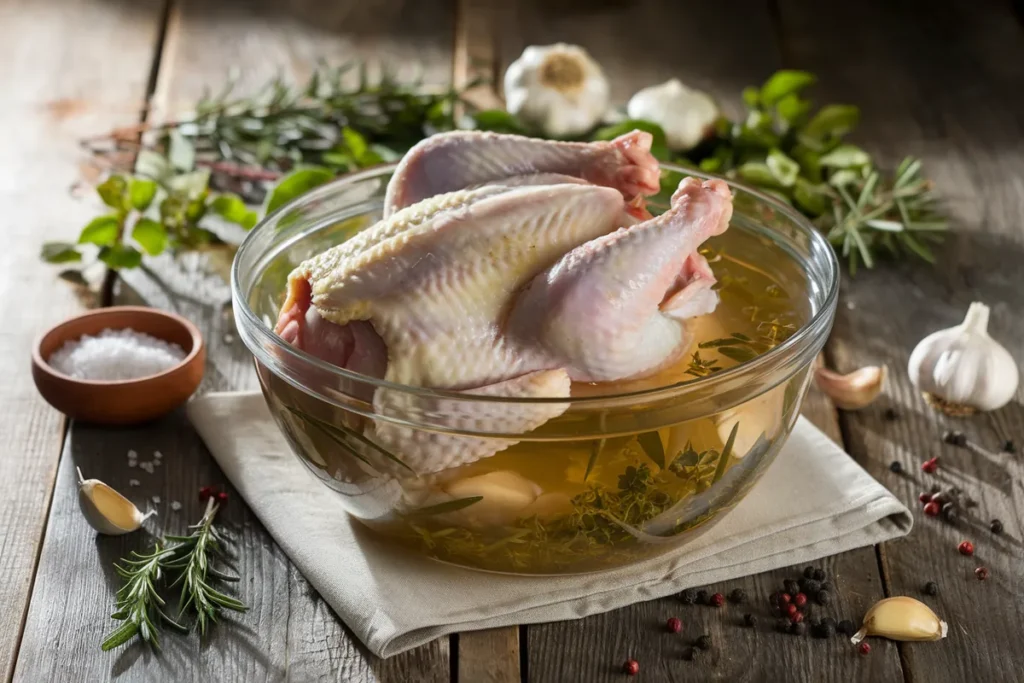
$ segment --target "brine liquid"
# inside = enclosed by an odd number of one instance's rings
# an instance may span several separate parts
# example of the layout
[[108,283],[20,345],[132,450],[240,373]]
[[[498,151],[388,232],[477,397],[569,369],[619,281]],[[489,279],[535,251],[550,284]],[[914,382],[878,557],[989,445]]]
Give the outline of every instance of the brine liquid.
[[[577,441],[522,441],[490,457],[437,474],[401,483],[410,494],[390,515],[364,514],[364,521],[397,542],[441,560],[496,571],[535,573],[569,573],[614,567],[665,551],[704,527],[718,512],[734,504],[767,466],[791,424],[807,375],[805,371],[745,404],[706,418],[632,434],[590,435]],[[572,385],[573,397],[620,393],[674,385],[727,369],[766,352],[792,335],[809,317],[805,274],[775,245],[746,231],[732,230],[710,241],[703,250],[717,278],[720,301],[716,311],[693,321],[694,341],[678,361],[651,377],[626,382]],[[422,491],[462,492],[423,498]],[[757,267],[753,263],[770,264],[772,275]],[[273,395],[275,382],[266,377],[268,394]],[[308,438],[300,449],[310,461]]]

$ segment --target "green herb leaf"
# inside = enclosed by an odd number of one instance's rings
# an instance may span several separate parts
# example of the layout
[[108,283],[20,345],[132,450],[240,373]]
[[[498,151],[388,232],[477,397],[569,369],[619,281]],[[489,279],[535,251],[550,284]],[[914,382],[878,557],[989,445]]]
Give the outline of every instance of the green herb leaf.
[[118,237],[120,224],[117,216],[111,215],[104,215],[96,218],[91,221],[83,228],[79,237],[79,244],[95,244],[101,246],[108,246],[114,244]]
[[151,149],[141,149],[136,157],[135,172],[137,175],[149,178],[159,183],[163,182],[169,177],[173,175],[173,169],[165,156]]
[[774,149],[769,152],[766,160],[766,164],[772,175],[782,187],[790,187],[796,182],[800,169],[799,164],[778,149]]
[[760,103],[760,91],[757,87],[749,86],[743,89],[741,94],[743,102],[747,107],[752,109],[758,107]]
[[131,237],[135,241],[150,255],[154,256],[163,252],[167,245],[167,234],[163,225],[156,221],[145,217],[136,221],[132,231]]
[[75,262],[81,261],[82,255],[77,250],[74,244],[62,242],[47,242],[42,245],[41,253],[41,257],[45,262],[56,264]]
[[257,223],[257,214],[249,209],[241,198],[231,193],[227,193],[216,196],[210,206],[213,212],[226,220],[239,225],[249,230]]
[[585,483],[590,475],[596,462],[602,451],[606,443],[606,439],[601,439],[594,441],[591,447],[591,453],[589,457],[583,479]]
[[665,131],[658,125],[649,121],[638,119],[627,119],[619,123],[598,129],[593,135],[593,140],[611,140],[634,130],[640,130],[651,134],[653,138],[651,152],[654,157],[662,161],[668,161],[671,155],[667,146]]
[[807,72],[792,70],[780,70],[771,76],[761,89],[760,94],[761,103],[765,106],[771,106],[787,95],[798,92],[814,83],[817,79],[814,75]]
[[661,469],[665,469],[665,453],[661,438],[657,431],[640,433],[637,438],[640,445],[651,460]]
[[719,457],[715,472],[712,481],[715,482],[719,481],[725,472],[728,461],[732,455],[733,448],[738,431],[739,421],[737,421],[730,432],[725,445]]
[[126,206],[126,197],[128,189],[128,181],[124,176],[118,175],[112,175],[96,187],[96,191],[106,205],[119,211],[125,210]]
[[269,214],[284,205],[315,188],[328,182],[335,178],[335,174],[327,168],[319,167],[311,167],[297,170],[282,179],[268,196],[265,208],[265,214]]
[[767,187],[780,187],[781,185],[772,170],[766,163],[758,162],[748,162],[741,165],[737,170],[739,177],[743,180],[762,188]]
[[840,138],[858,125],[860,115],[859,108],[851,105],[828,105],[819,110],[815,115],[801,130],[802,135],[818,140],[829,138]]
[[747,348],[740,346],[725,346],[719,348],[718,352],[722,355],[741,363],[753,360],[757,354],[753,351]]
[[522,134],[527,134],[525,128],[518,120],[515,116],[504,110],[498,109],[491,109],[478,112],[473,116],[476,129],[486,131],[501,133]]
[[796,127],[801,123],[812,106],[810,101],[802,99],[796,93],[790,93],[780,99],[776,105],[776,110],[781,119],[787,123],[789,127]]
[[101,248],[97,257],[103,262],[112,269],[129,269],[137,267],[141,264],[142,258],[142,254],[132,246],[120,244],[115,244],[111,246],[105,246]]
[[190,172],[195,168],[196,152],[194,145],[182,134],[180,130],[172,130],[169,136],[168,151],[168,161],[171,167],[181,172]]
[[448,513],[464,509],[482,500],[484,496],[472,496],[464,498],[457,499],[421,508],[415,509],[405,513],[405,516],[430,516]]
[[819,161],[822,166],[844,169],[865,166],[871,163],[870,156],[860,148],[852,145],[841,145],[830,152],[821,156]]
[[207,168],[197,170],[172,176],[165,179],[164,184],[171,190],[185,194],[190,199],[196,198],[208,191],[210,176],[210,172]]
[[155,196],[157,189],[157,185],[155,181],[149,180],[142,178],[132,178],[130,182],[130,202],[133,208],[141,212],[146,210],[150,205]]

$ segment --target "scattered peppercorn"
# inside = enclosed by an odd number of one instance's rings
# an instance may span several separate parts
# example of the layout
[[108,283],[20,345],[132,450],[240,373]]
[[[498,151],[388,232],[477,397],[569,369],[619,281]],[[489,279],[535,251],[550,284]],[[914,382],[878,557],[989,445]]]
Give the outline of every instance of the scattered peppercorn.
[[938,457],[926,461],[921,464],[921,470],[928,474],[933,473],[937,470],[938,466]]
[[790,631],[793,635],[800,636],[804,636],[807,631],[807,625],[801,621],[797,621],[790,626]]
[[922,492],[924,493],[919,494],[918,499],[920,503],[925,504],[931,502],[933,495],[930,493]]
[[837,623],[835,619],[831,617],[826,616],[821,618],[819,623],[824,626],[829,626],[833,631],[837,628]]
[[777,606],[780,601],[780,596],[783,594],[778,591],[776,591],[769,595],[769,604],[773,606]]
[[696,595],[696,603],[702,605],[707,604],[709,597],[709,593],[705,590],[699,590]]
[[841,621],[837,625],[837,630],[838,632],[848,636],[852,636],[857,632],[857,628],[853,621],[846,619]]
[[986,580],[989,576],[989,571],[986,567],[982,566],[975,569],[975,574],[978,580],[982,581]]
[[694,604],[697,599],[697,590],[690,588],[688,588],[679,593],[679,598],[683,604],[690,605]]
[[930,488],[930,492],[933,494],[939,493],[941,490],[941,486],[938,484],[932,484]]
[[946,431],[943,435],[943,439],[946,443],[962,447],[966,446],[967,442],[967,439],[965,434],[959,431]]
[[784,610],[785,614],[790,617],[791,617],[798,613],[798,607],[794,604],[788,604]]
[[1015,444],[1013,440],[1006,440],[1003,446],[1003,451],[1009,453],[1014,454],[1017,450]]
[[826,572],[819,568],[814,571],[814,575],[812,578],[816,581],[821,582],[825,580],[827,576]]
[[938,595],[939,589],[938,584],[934,581],[929,581],[923,586],[923,591],[926,595],[933,596]]
[[683,650],[682,657],[684,660],[691,661],[695,658],[695,648],[691,647],[687,647]]
[[898,419],[899,415],[896,410],[890,407],[885,410],[883,414],[885,420],[890,421],[894,421]]
[[786,593],[790,594],[792,596],[799,592],[799,585],[797,581],[791,580],[785,580],[783,585]]
[[835,634],[835,625],[822,620],[815,628],[813,633],[816,637],[823,638],[832,638]]
[[636,676],[639,672],[639,664],[636,660],[630,659],[625,662],[623,666],[623,670],[627,675],[632,676]]
[[199,497],[202,502],[206,502],[210,498],[214,496],[216,492],[213,487],[209,486],[204,486],[199,489]]
[[1004,526],[1000,519],[993,519],[990,524],[990,529],[992,533],[997,535],[1002,534],[1004,530]]
[[801,579],[800,586],[805,594],[813,595],[821,590],[821,582],[814,579]]
[[935,501],[931,501],[925,505],[923,509],[924,513],[928,516],[934,517],[939,515],[941,508],[939,504]]
[[712,641],[710,635],[705,634],[698,637],[695,642],[695,646],[701,650],[709,650],[712,646]]
[[831,605],[832,598],[831,593],[824,590],[822,590],[817,593],[816,598],[817,603],[823,606]]
[[944,520],[950,523],[955,523],[959,518],[959,512],[956,505],[950,502],[942,505],[941,513]]
[[807,602],[807,596],[803,593],[798,593],[793,599],[793,603],[798,607],[803,607]]
[[973,508],[978,506],[977,501],[969,496],[964,498],[964,506],[968,508]]
[[743,619],[744,625],[752,628],[756,626],[756,619],[753,614],[748,613],[743,615]]
[[744,604],[747,600],[747,596],[744,590],[739,588],[736,588],[730,592],[729,597],[730,601],[737,604]]
[[794,624],[801,623],[804,619],[803,613],[798,611],[794,614],[790,616],[790,621]]
[[812,566],[807,566],[803,571],[803,577],[807,579],[815,578],[814,577],[815,568]]
[[778,596],[778,602],[779,606],[784,608],[788,604],[789,604],[792,598],[788,593],[780,593]]
[[681,620],[676,617],[670,617],[666,623],[667,630],[672,633],[680,633],[682,626]]
[[715,607],[721,607],[725,602],[725,598],[723,594],[719,593],[714,593],[710,598],[710,604]]
[[958,545],[958,549],[961,554],[966,556],[970,556],[974,554],[974,548],[973,544],[969,541],[964,540]]
[[896,474],[901,474],[904,472],[904,468],[901,462],[897,461],[891,462],[889,467],[890,471]]
[[775,625],[775,630],[782,633],[788,633],[791,626],[791,622],[787,619],[781,618],[776,620]]
[[227,502],[229,498],[228,492],[221,491],[216,494],[216,498],[219,504],[223,504]]
[[821,583],[821,590],[829,591],[833,591],[833,584],[829,581],[826,580]]
[[859,653],[862,655],[866,655],[870,653],[871,647],[869,643],[865,642],[861,642],[858,647]]

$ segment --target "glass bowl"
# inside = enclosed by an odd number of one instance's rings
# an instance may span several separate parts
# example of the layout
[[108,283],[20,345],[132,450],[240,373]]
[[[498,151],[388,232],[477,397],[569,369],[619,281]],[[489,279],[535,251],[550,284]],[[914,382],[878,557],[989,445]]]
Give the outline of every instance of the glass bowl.
[[[709,528],[746,495],[778,453],[797,418],[815,359],[832,326],[838,291],[838,263],[828,243],[796,210],[766,195],[732,182],[735,210],[729,231],[708,243],[706,252],[720,282],[744,281],[724,271],[750,255],[746,267],[781,284],[789,297],[789,323],[776,338],[778,317],[765,321],[774,342],[771,349],[708,375],[699,363],[670,385],[639,381],[618,387],[614,393],[575,384],[570,399],[515,399],[467,394],[394,384],[335,367],[285,343],[273,331],[290,271],[302,261],[372,225],[381,215],[386,186],[394,165],[349,175],[312,191],[266,218],[252,230],[237,253],[232,270],[233,307],[239,334],[255,358],[260,384],[272,414],[296,454],[317,478],[339,494],[347,511],[379,534],[415,552],[458,565],[499,572],[549,574],[588,572],[625,565],[680,547]],[[380,447],[372,437],[377,429],[399,429],[414,439],[439,439],[450,447],[447,470],[415,471],[400,454]],[[550,410],[556,416],[527,434],[508,428],[518,411]],[[665,188],[674,188],[683,175],[708,176],[668,165],[662,168]],[[497,454],[477,460],[456,457],[482,444]],[[739,302],[736,309],[755,318],[765,306]],[[651,201],[654,214],[665,207],[668,191]],[[726,250],[715,242],[731,235]],[[712,348],[690,350],[711,356]]]

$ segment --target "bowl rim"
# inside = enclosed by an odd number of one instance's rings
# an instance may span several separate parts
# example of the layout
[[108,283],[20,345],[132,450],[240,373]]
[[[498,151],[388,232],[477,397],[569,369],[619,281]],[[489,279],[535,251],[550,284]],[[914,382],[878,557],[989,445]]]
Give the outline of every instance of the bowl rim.
[[[281,364],[282,355],[340,379],[400,393],[430,398],[513,405],[542,404],[601,405],[608,402],[647,400],[656,401],[684,392],[703,390],[716,384],[727,384],[736,378],[784,365],[788,357],[799,352],[811,340],[818,339],[815,355],[824,342],[831,325],[839,295],[840,273],[838,258],[826,237],[799,211],[769,194],[732,179],[668,163],[659,163],[660,169],[708,180],[715,179],[725,181],[732,189],[742,191],[796,224],[810,238],[809,251],[825,254],[826,293],[820,306],[806,322],[787,340],[755,358],[709,376],[663,386],[619,393],[557,398],[530,398],[482,395],[403,384],[354,372],[331,364],[285,342],[263,322],[250,307],[247,294],[241,291],[240,264],[244,255],[263,230],[273,229],[288,212],[324,199],[346,186],[379,177],[394,170],[400,162],[378,165],[343,175],[296,198],[267,215],[252,228],[237,250],[231,269],[231,291],[236,317],[241,316],[243,324],[238,325],[240,336],[257,361],[272,369]],[[300,390],[310,393],[309,387],[296,386]],[[268,352],[266,344],[274,349],[274,354]]]
[[[40,370],[60,381],[86,386],[101,387],[134,387],[159,380],[179,372],[196,361],[204,349],[204,338],[196,325],[182,316],[168,311],[144,306],[110,306],[92,310],[65,319],[49,328],[37,337],[32,348],[33,364]],[[188,332],[192,341],[192,348],[180,362],[159,373],[138,378],[123,380],[93,380],[72,377],[61,372],[55,368],[42,356],[41,347],[47,338],[79,320],[109,315],[113,313],[130,313],[138,315],[148,315],[168,319]],[[114,328],[112,329],[125,329],[130,326]],[[66,338],[64,344],[72,339]]]

